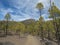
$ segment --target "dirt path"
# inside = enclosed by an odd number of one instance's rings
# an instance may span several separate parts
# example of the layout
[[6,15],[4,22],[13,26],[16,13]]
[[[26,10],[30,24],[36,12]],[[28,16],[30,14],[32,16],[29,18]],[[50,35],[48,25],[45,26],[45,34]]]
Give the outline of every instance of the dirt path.
[[20,40],[18,36],[9,36],[5,38],[1,38],[0,41],[1,42],[5,42],[7,43],[3,45],[41,45],[39,40],[34,36],[30,35],[26,36],[26,38],[20,38]]
[[36,39],[36,37],[29,35],[27,37],[27,42],[26,40],[25,45],[41,45],[38,39]]
[[20,38],[17,36],[8,36],[4,38],[0,38],[0,44],[3,43],[3,45],[24,45],[26,40],[27,39],[22,37]]
[[15,45],[24,45],[24,44],[26,40],[26,38],[19,38],[18,36],[14,36],[12,37],[8,37],[6,38],[6,42],[8,42],[8,41],[14,44]]
[[[3,42],[3,45],[41,45],[46,43],[43,43],[39,40],[41,39],[35,36],[29,35],[26,36],[24,36],[19,38],[19,36],[8,36],[5,38],[0,38],[0,45],[2,45]],[[52,41],[47,41],[50,42],[51,45],[57,45],[58,44]],[[45,40],[45,42],[46,42],[46,41]],[[51,44],[51,43],[52,43],[53,44]]]

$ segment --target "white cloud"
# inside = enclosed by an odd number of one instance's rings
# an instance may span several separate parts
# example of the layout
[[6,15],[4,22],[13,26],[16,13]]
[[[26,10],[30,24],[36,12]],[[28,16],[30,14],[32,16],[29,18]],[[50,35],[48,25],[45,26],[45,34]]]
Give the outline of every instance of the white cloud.
[[53,20],[50,18],[46,19],[44,20],[46,21]]
[[[49,6],[49,1],[48,0],[10,0],[10,1],[8,1],[9,3],[8,3],[11,7],[7,7],[7,9],[4,9],[3,4],[2,3],[0,3],[1,6],[3,7],[3,9],[2,8],[0,9],[2,14],[5,15],[7,12],[10,12],[11,13],[12,12],[16,13],[14,15],[12,14],[12,18],[17,21],[18,20],[21,21],[21,20],[30,19],[30,18],[38,19],[39,18],[39,14],[37,12],[39,11],[36,8],[37,3],[42,2],[44,4],[44,8],[46,9],[46,8],[48,9]],[[45,19],[46,16],[45,15],[48,15],[45,13],[45,14],[42,14]],[[11,8],[11,7],[14,7],[14,8]],[[15,10],[14,8],[16,8]],[[14,9],[14,10],[13,10]],[[46,11],[46,10],[45,10]],[[22,16],[21,16],[22,15]]]
[[26,17],[24,18],[18,15],[11,15],[11,18],[15,21],[22,21],[28,19],[30,19],[30,17]]
[[14,11],[10,8],[6,9],[2,8],[3,9],[0,9],[1,14],[4,16],[9,12],[13,12]]

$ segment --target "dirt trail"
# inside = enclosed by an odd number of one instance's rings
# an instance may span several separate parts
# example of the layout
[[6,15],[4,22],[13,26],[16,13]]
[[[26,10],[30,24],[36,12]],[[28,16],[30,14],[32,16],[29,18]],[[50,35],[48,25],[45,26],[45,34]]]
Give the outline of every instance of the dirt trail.
[[[0,38],[0,42],[7,42],[6,45],[41,45],[39,40],[34,36],[30,35],[27,35],[26,38],[20,38],[20,40],[18,36],[9,36],[5,38]],[[4,45],[5,45],[5,44],[4,43]]]
[[8,36],[4,38],[0,38],[0,43],[4,43],[4,45],[24,45],[24,44],[26,40],[26,38],[20,38],[17,36]]
[[27,40],[25,44],[26,45],[41,45],[39,41],[36,37],[29,35],[27,36]]
[[[14,44],[15,45],[24,45],[24,44],[26,40],[26,38],[19,38],[18,36],[14,36],[12,37],[7,37],[6,39],[7,43],[8,41]],[[8,40],[7,41],[7,39],[8,39]]]

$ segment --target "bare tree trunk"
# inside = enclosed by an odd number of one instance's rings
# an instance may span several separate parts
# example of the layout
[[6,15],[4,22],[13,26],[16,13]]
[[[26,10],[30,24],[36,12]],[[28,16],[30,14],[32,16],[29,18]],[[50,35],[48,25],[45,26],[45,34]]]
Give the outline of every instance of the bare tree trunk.
[[[57,19],[55,15],[53,9],[55,8],[51,8],[52,10],[53,19],[54,27],[56,31],[56,38],[58,41],[57,40],[58,44],[59,45],[60,45],[60,39],[59,34],[60,36],[59,31],[59,27],[58,29],[59,25],[58,27],[56,20],[57,22]],[[54,4],[53,5],[54,7]]]
[[[41,36],[42,40],[44,40],[43,31],[43,25],[42,27],[43,22],[42,21],[40,25],[41,31]],[[41,16],[41,9],[39,10],[40,12],[40,18]]]
[[6,35],[7,37],[8,27],[8,21],[6,21]]

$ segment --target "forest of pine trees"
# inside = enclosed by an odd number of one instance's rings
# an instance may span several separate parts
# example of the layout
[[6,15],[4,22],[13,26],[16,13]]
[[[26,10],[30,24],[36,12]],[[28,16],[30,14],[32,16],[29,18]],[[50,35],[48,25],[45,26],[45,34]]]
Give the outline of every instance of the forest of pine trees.
[[52,19],[52,20],[45,21],[43,15],[42,17],[42,13],[41,13],[44,8],[44,5],[42,3],[38,3],[36,7],[39,11],[40,13],[40,17],[38,21],[37,19],[37,21],[33,19],[29,19],[24,21],[19,22],[12,20],[11,21],[11,16],[8,12],[5,16],[3,21],[2,19],[0,22],[0,30],[3,30],[6,35],[7,35],[9,30],[14,31],[18,31],[24,34],[27,33],[31,34],[32,35],[40,36],[42,39],[43,41],[45,37],[46,38],[50,40],[55,40],[60,41],[60,11],[58,7],[54,4],[54,1],[50,6],[49,10],[48,8],[49,16],[49,17],[47,18]]

